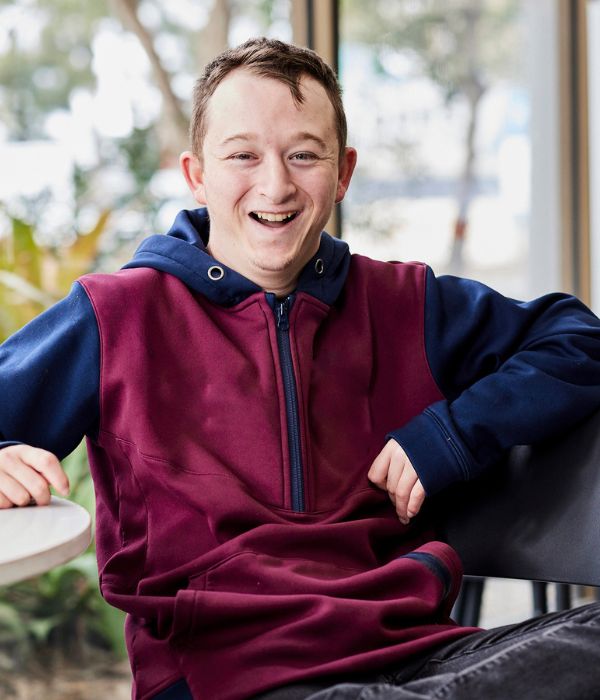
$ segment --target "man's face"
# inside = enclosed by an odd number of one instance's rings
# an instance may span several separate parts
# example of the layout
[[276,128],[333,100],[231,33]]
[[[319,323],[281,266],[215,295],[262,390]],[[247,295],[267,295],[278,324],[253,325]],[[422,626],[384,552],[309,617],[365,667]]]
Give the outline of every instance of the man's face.
[[211,220],[209,250],[216,259],[252,280],[265,289],[280,294],[287,293],[294,288],[299,272],[318,249],[320,236],[336,201],[341,201],[347,189],[356,159],[355,151],[348,148],[340,162],[333,108],[323,87],[311,77],[303,77],[301,87],[304,103],[295,104],[288,86],[273,79],[260,77],[246,70],[238,69],[226,77],[209,100],[207,115],[207,127],[201,159],[197,159],[190,153],[183,154],[181,161],[184,174],[197,202],[207,206]]

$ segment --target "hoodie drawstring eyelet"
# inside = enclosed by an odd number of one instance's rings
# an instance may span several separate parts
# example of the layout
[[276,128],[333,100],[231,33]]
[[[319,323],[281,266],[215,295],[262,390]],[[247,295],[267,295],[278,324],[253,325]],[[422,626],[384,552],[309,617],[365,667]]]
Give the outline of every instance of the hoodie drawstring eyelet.
[[219,281],[224,277],[225,273],[223,268],[217,265],[213,265],[208,269],[207,273],[209,278],[213,281]]

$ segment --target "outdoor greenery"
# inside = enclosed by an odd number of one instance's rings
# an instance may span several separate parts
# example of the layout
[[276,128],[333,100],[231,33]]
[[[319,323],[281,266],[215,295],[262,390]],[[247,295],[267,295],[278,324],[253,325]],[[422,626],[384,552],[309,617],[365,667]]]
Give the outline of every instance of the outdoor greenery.
[[[454,240],[450,268],[455,272],[461,272],[463,243],[468,226],[470,204],[474,198],[477,175],[477,153],[476,138],[483,98],[491,87],[506,79],[515,81],[521,70],[522,53],[518,19],[523,5],[519,0],[410,0],[364,2],[360,0],[342,0],[345,39],[374,47],[373,57],[379,72],[389,74],[390,57],[404,56],[419,74],[428,78],[439,90],[447,106],[460,102],[466,106],[463,140],[464,146],[462,172],[456,172],[457,215],[454,225]],[[411,155],[411,143],[401,142],[398,151],[398,170],[407,172],[406,161]]]

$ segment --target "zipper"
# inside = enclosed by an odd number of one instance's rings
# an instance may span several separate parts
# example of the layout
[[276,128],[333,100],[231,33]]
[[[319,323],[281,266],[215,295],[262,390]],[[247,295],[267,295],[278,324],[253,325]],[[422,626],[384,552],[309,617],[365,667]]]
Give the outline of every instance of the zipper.
[[289,314],[294,301],[294,296],[290,295],[280,301],[271,293],[267,293],[267,299],[275,314],[277,342],[283,381],[286,411],[288,442],[289,446],[291,495],[292,507],[294,511],[305,512],[304,486],[300,431],[300,422],[298,406],[297,388],[292,359],[289,329]]

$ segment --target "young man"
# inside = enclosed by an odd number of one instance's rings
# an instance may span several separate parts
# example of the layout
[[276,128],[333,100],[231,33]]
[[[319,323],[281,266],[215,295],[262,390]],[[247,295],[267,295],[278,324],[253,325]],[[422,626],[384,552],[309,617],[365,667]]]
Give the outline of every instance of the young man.
[[48,503],[50,484],[64,494],[69,486],[58,462],[86,435],[97,498],[97,548],[102,591],[108,601],[128,612],[126,634],[134,678],[134,697],[239,700],[252,697],[295,698],[537,697],[521,690],[540,687],[543,674],[578,673],[578,685],[553,680],[539,697],[591,697],[600,685],[599,610],[594,606],[499,632],[486,633],[456,626],[448,616],[460,582],[460,562],[449,546],[435,540],[418,514],[425,495],[483,472],[511,445],[535,441],[577,422],[600,405],[600,321],[575,299],[556,294],[526,304],[509,300],[476,282],[436,277],[424,265],[383,263],[348,254],[347,245],[321,232],[335,203],[344,199],[357,156],[346,144],[346,124],[336,77],[313,52],[261,38],[224,53],[208,66],[193,95],[192,151],[182,154],[182,170],[200,209],[180,212],[168,236],[150,236],[120,273],[82,277],[69,296],[7,341],[0,351],[0,506]]

